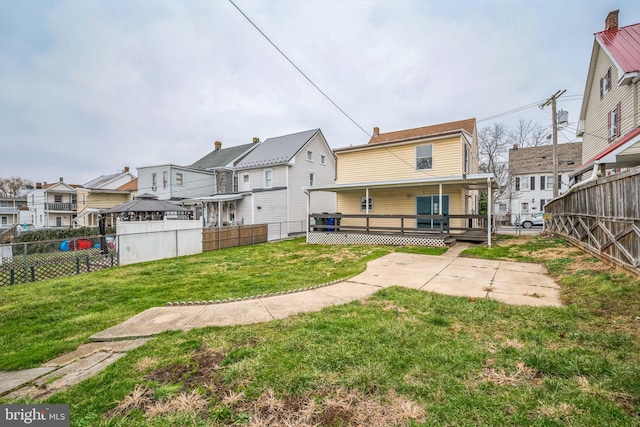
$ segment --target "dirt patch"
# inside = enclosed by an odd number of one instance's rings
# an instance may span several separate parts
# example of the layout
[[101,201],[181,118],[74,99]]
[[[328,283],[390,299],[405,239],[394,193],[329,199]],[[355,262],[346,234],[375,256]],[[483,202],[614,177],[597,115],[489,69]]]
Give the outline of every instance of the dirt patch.
[[515,372],[507,373],[504,369],[494,368],[494,359],[486,359],[484,367],[475,380],[479,383],[486,382],[490,382],[499,385],[503,385],[514,386],[525,383],[536,385],[541,385],[542,381],[542,374],[535,370],[529,367],[523,362],[516,362]]
[[[211,350],[201,349],[194,352],[188,361],[160,368],[147,374],[143,377],[158,386],[139,385],[114,408],[106,414],[109,418],[126,416],[131,410],[140,410],[149,418],[160,417],[177,412],[187,413],[192,417],[213,422],[217,425],[234,425],[241,418],[252,427],[265,426],[358,426],[365,425],[404,426],[413,421],[426,422],[426,411],[417,403],[392,391],[381,398],[342,388],[328,388],[314,392],[292,395],[285,394],[278,396],[274,390],[268,390],[249,401],[242,391],[235,391],[223,381],[221,373],[226,369],[220,365],[226,355]],[[169,390],[176,387],[173,393],[163,394],[159,392]]]

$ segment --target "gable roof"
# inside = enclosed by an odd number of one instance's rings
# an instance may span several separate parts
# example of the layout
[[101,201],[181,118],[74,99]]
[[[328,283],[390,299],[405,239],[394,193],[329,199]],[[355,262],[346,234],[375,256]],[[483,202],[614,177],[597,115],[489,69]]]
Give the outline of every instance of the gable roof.
[[137,191],[138,187],[138,178],[135,178],[130,181],[124,184],[117,188],[117,190],[133,191]]
[[257,147],[257,143],[250,143],[232,147],[215,150],[211,152],[195,162],[190,166],[191,168],[206,169],[222,168],[238,160],[249,151]]
[[434,125],[379,134],[374,136],[370,139],[369,144],[406,141],[408,140],[425,138],[453,132],[458,132],[462,130],[466,131],[469,134],[473,136],[477,119],[474,118],[469,119]]
[[[553,145],[542,145],[544,146],[517,148],[509,150],[509,171],[514,175],[546,172],[553,171]],[[572,143],[557,144],[556,148],[558,159],[558,172],[572,171],[582,158],[582,142],[574,142]]]
[[319,128],[293,134],[282,136],[267,139],[263,142],[236,165],[239,168],[247,168],[285,163],[290,161],[302,148],[312,138],[321,131]]
[[621,81],[626,74],[640,72],[640,23],[624,27],[611,29],[599,32],[595,34],[596,40],[614,62],[619,70],[619,78]]
[[110,183],[124,176],[128,176],[132,179],[136,178],[132,173],[127,170],[113,174],[107,175],[103,175],[82,185],[85,188],[98,189],[106,187]]

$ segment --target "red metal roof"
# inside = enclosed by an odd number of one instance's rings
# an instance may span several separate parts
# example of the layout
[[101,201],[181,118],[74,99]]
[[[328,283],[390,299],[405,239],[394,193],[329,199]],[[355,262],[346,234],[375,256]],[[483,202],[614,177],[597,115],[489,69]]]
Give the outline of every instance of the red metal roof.
[[591,164],[595,161],[599,160],[603,158],[612,152],[616,149],[625,144],[635,137],[640,135],[640,127],[633,130],[625,135],[617,141],[610,145],[594,156],[582,164],[578,169],[580,169],[586,166]]
[[640,23],[624,27],[607,30],[594,34],[598,40],[606,49],[617,63],[622,69],[624,73],[640,71]]

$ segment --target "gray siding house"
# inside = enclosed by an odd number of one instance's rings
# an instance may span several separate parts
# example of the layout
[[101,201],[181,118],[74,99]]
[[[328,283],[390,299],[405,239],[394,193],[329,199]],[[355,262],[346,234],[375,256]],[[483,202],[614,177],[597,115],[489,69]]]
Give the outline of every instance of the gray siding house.
[[[303,187],[319,185],[330,185],[334,183],[336,166],[335,156],[320,129],[306,131],[267,139],[234,166],[238,182],[238,193],[245,195],[238,201],[235,216],[237,222],[248,224],[266,223],[270,224],[269,236],[284,236],[305,231],[308,217],[306,195]],[[334,211],[336,206],[335,193],[323,192],[314,197],[311,211]]]

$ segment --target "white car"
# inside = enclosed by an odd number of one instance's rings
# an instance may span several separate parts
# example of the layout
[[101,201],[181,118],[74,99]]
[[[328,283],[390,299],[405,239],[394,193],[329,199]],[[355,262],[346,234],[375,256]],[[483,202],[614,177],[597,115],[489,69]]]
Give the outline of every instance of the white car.
[[533,226],[543,226],[544,222],[543,216],[543,212],[538,212],[528,216],[526,216],[520,219],[520,223],[517,225],[521,225],[524,228],[528,229],[532,227]]

